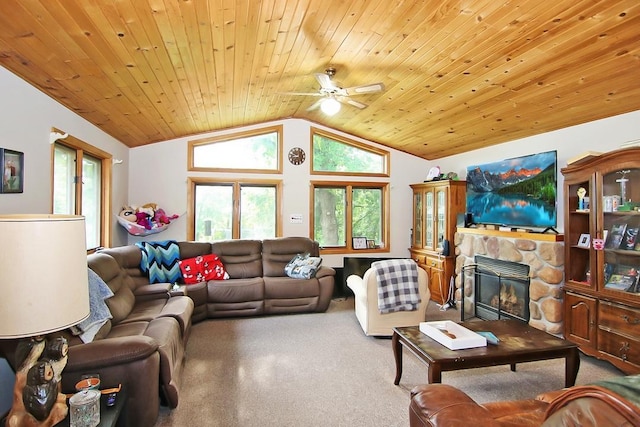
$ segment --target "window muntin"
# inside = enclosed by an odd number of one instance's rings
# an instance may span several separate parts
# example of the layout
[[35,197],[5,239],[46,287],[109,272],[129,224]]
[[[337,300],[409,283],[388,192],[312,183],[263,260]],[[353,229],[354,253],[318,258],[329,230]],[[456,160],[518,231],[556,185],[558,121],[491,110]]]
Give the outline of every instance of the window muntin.
[[262,180],[233,181],[202,178],[190,178],[189,211],[188,210],[189,221],[188,238],[197,241],[213,241],[242,238],[247,239],[262,239],[279,237],[282,231],[280,202],[282,191],[281,181],[277,180],[270,181]]
[[258,129],[198,140],[189,141],[188,156],[188,169],[194,171],[231,171],[236,172],[240,171],[252,173],[282,173],[282,126],[273,126],[271,127]]
[[353,175],[382,176],[389,176],[388,166],[389,162],[389,152],[371,147],[353,140],[312,127],[311,132],[312,160],[312,172],[318,174]]
[[372,242],[377,250],[390,250],[387,246],[388,238],[388,183],[356,183],[312,182],[312,191],[313,221],[312,228],[313,238],[319,242],[324,252],[340,253],[354,251],[352,237],[364,237]]

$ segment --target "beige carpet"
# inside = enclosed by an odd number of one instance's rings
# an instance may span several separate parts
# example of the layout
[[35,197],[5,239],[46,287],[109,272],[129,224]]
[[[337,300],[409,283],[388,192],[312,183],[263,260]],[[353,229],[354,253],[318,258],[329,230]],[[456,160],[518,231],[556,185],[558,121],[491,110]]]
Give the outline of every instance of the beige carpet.
[[[408,426],[409,391],[416,385],[426,383],[426,368],[411,355],[405,352],[403,377],[399,386],[394,386],[395,366],[390,340],[366,337],[357,322],[353,309],[353,299],[341,300],[333,300],[328,311],[324,313],[204,321],[193,326],[181,386],[179,407],[173,410],[162,408],[157,426],[218,426],[223,427],[284,426]],[[550,361],[519,364],[516,373],[505,366],[444,373],[441,381],[461,388],[479,402],[535,397],[540,392],[564,387],[564,364],[561,359]],[[583,355],[577,383],[583,384],[623,374],[607,363]],[[427,316],[428,321],[442,318],[459,319],[459,311],[452,309],[443,312],[431,301]]]

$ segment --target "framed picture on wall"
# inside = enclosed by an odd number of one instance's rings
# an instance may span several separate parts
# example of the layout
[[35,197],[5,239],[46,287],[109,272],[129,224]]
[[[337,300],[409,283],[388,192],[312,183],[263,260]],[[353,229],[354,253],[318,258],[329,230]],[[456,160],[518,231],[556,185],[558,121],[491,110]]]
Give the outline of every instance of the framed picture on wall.
[[0,189],[2,193],[23,193],[24,170],[24,153],[8,149],[0,149],[0,165],[2,165],[2,181]]

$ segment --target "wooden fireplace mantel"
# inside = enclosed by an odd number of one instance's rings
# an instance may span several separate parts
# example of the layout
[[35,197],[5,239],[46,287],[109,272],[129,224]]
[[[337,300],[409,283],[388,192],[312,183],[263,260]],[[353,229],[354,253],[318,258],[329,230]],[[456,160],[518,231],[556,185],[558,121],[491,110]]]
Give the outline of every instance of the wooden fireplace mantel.
[[527,239],[536,241],[557,242],[564,242],[564,234],[546,233],[540,233],[521,231],[507,231],[483,228],[473,228],[457,227],[457,233],[470,234],[498,237],[521,239]]

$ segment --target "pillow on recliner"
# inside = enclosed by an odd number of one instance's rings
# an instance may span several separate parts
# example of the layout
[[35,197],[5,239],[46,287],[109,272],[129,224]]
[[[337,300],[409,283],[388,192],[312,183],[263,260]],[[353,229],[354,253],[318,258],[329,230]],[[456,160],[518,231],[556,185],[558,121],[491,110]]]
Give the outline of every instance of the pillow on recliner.
[[305,254],[298,254],[292,258],[292,259],[285,267],[285,273],[288,277],[300,279],[309,279],[314,277],[323,259],[319,257],[312,257],[307,253]]
[[228,273],[225,271],[224,266],[217,254],[209,254],[183,260],[179,260],[179,265],[185,285],[194,284],[210,280],[221,280],[229,278]]

